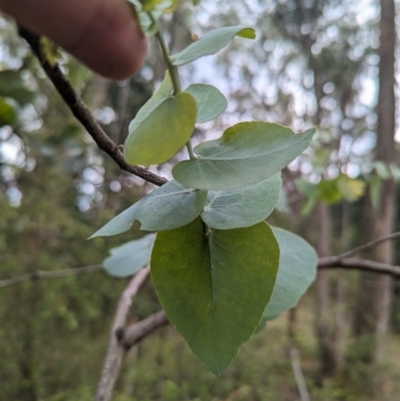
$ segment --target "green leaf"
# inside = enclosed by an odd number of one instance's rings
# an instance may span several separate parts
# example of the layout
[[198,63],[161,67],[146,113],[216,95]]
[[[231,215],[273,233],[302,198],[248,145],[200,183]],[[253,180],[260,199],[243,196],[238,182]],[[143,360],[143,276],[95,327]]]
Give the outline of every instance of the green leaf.
[[205,142],[193,149],[199,156],[198,160],[182,161],[173,168],[173,175],[176,180],[189,187],[211,190],[229,190],[258,183],[267,179],[278,172],[299,155],[308,145],[316,129],[311,129],[302,134],[293,135],[291,130],[278,124],[259,122],[242,122],[226,130],[222,137],[217,140]]
[[[147,12],[161,10],[167,13],[171,12],[178,8],[181,2],[181,0],[139,0],[142,5],[141,11]],[[133,2],[137,4],[137,1]]]
[[129,128],[129,133],[136,131],[140,126],[151,114],[159,105],[169,97],[172,91],[173,87],[172,81],[168,70],[165,75],[164,79],[157,91],[153,95],[139,111],[136,116],[131,122]]
[[337,186],[343,197],[349,202],[354,202],[361,198],[365,194],[366,190],[366,183],[359,179],[353,179],[343,174],[337,178]]
[[374,167],[378,176],[384,180],[388,180],[390,179],[392,175],[391,174],[390,167],[385,162],[381,161],[376,161],[372,163]]
[[233,26],[229,27],[225,27],[214,30],[206,34],[200,39],[196,41],[182,51],[170,57],[173,65],[180,66],[191,62],[206,55],[211,55],[216,53],[224,47],[236,36],[251,39],[255,39],[256,35],[255,30],[252,28],[240,26]]
[[274,319],[287,310],[295,306],[298,302],[300,298],[306,291],[310,285],[315,279],[316,275],[318,258],[314,249],[304,240],[300,237],[283,229],[273,227],[272,230],[279,244],[280,250],[280,257],[279,268],[275,286],[270,300],[264,312],[264,319],[269,320]]
[[119,247],[111,249],[111,256],[104,260],[103,263],[104,267],[110,275],[118,277],[127,277],[135,274],[144,267],[149,264],[150,258],[156,235],[154,234],[150,234],[138,240],[128,242]]
[[252,226],[264,220],[269,216],[278,203],[282,183],[281,174],[278,173],[267,180],[255,185],[230,191],[210,191],[201,217],[206,224],[211,227],[222,230]]
[[190,94],[181,92],[176,96],[164,100],[149,114],[141,122],[132,122],[129,131],[129,135],[125,143],[124,150],[125,159],[129,163],[134,165],[138,164],[146,166],[154,164],[161,164],[167,161],[177,153],[188,141],[193,133],[197,117],[197,106],[195,100]]
[[329,204],[334,204],[342,200],[343,196],[341,192],[338,188],[337,185],[337,181],[336,179],[332,180],[326,180],[322,179],[317,185],[317,188],[319,192],[318,199],[323,202]]
[[116,235],[129,230],[133,222],[138,219],[141,223],[141,229],[147,231],[157,231],[177,228],[188,224],[194,220],[201,212],[206,201],[207,195],[206,191],[197,190],[185,187],[175,181],[171,181],[155,190],[126,210],[117,216],[94,234],[90,238],[101,236],[109,236]]
[[211,85],[199,84],[191,84],[184,92],[190,93],[196,101],[198,109],[197,123],[202,123],[213,120],[221,114],[226,110],[228,104],[226,99],[224,95],[215,87]]
[[16,119],[17,115],[16,111],[12,105],[6,100],[0,97],[0,127],[6,125],[12,124]]
[[264,221],[252,227],[232,230],[218,230],[208,229],[199,218],[187,226],[170,231],[163,231],[158,233],[151,260],[152,278],[159,295],[160,300],[169,319],[186,340],[193,351],[213,372],[219,374],[228,366],[237,353],[242,343],[247,340],[257,327],[274,287],[279,261],[279,247],[270,227]]

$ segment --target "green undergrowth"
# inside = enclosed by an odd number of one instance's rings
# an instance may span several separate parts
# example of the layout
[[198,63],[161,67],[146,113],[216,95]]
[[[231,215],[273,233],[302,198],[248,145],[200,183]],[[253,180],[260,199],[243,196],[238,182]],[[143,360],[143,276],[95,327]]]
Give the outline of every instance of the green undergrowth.
[[[253,336],[242,348],[230,367],[220,376],[215,375],[207,369],[191,351],[183,338],[171,326],[161,329],[130,351],[119,380],[113,401],[300,401],[288,351],[290,344],[287,334],[289,314],[285,313],[279,318],[269,322],[266,328]],[[400,338],[395,335],[389,336],[388,349],[388,363],[380,369],[385,380],[382,384],[383,393],[374,397],[368,392],[360,379],[367,368],[360,363],[352,365],[350,371],[324,380],[321,387],[316,386],[317,368],[318,370],[316,339],[313,333],[313,298],[311,292],[301,302],[297,310],[296,335],[295,344],[300,353],[301,363],[312,401],[398,401],[400,392]],[[77,360],[76,372],[68,372],[75,377],[74,387],[62,391],[58,389],[50,396],[45,397],[42,401],[92,401],[94,392],[108,340],[106,333],[92,342],[89,347],[91,351]],[[154,300],[149,287],[136,303],[135,312],[144,316],[154,311]],[[59,367],[55,366],[52,374],[57,375]]]
[[[131,354],[118,387],[116,401],[269,401],[283,400],[292,401],[300,400],[288,352],[290,345],[287,334],[288,315],[284,314],[279,318],[267,324],[267,328],[254,335],[250,341],[243,346],[239,354],[230,367],[221,376],[215,376],[199,361],[176,331],[170,327],[164,329],[145,341]],[[395,336],[391,337],[388,344],[389,363],[380,368],[386,381],[382,384],[383,393],[375,397],[366,392],[359,378],[365,368],[361,364],[350,367],[352,374],[339,373],[336,377],[325,379],[319,388],[315,383],[318,367],[317,362],[316,340],[312,331],[313,323],[313,301],[310,295],[301,304],[297,314],[297,332],[295,342],[300,354],[303,371],[312,401],[394,401],[399,399],[400,389],[400,339]]]

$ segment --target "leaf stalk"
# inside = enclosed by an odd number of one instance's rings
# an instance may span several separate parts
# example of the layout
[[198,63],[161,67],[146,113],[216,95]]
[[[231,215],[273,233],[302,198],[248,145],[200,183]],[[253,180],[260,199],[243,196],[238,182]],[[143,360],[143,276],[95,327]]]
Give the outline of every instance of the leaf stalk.
[[148,14],[152,21],[157,27],[157,32],[155,35],[160,45],[164,59],[167,65],[171,78],[174,90],[172,91],[175,96],[181,92],[181,87],[177,67],[172,64],[169,55],[169,51],[163,35],[161,31],[158,22],[154,18],[151,13]]

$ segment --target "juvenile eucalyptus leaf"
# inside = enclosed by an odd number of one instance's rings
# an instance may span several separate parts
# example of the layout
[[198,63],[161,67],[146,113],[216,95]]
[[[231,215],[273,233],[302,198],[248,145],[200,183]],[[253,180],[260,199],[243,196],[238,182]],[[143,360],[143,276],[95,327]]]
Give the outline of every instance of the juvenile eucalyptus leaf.
[[139,111],[136,116],[131,122],[129,127],[129,131],[128,140],[130,135],[134,133],[140,126],[161,103],[169,97],[172,91],[173,87],[171,78],[169,72],[167,71],[163,81],[157,91],[153,95]]
[[192,95],[183,92],[175,96],[170,97],[160,102],[154,110],[138,123],[132,123],[129,130],[129,135],[125,143],[124,150],[125,159],[131,164],[148,166],[154,164],[161,164],[167,161],[177,153],[189,140],[193,132],[197,117],[197,105]]
[[207,229],[201,219],[197,218],[190,224],[175,230],[159,232],[153,250],[151,261],[152,278],[165,311],[171,322],[187,341],[192,350],[214,373],[219,374],[228,366],[237,353],[242,343],[247,340],[257,327],[274,287],[279,261],[279,247],[270,227],[264,221],[252,227],[229,230],[221,230]]
[[224,47],[236,36],[249,39],[255,39],[256,35],[255,30],[252,28],[240,26],[232,26],[230,27],[225,27],[214,30],[206,34],[201,38],[190,45],[182,51],[170,57],[173,65],[180,66],[191,62],[204,56],[215,54]]
[[127,277],[135,274],[144,267],[149,264],[150,258],[156,235],[154,234],[150,234],[138,240],[131,241],[111,250],[111,256],[103,261],[103,265],[105,269],[110,275],[118,277]]
[[287,310],[295,306],[311,284],[315,280],[318,260],[315,250],[302,238],[294,234],[282,229],[273,227],[272,230],[279,244],[280,250],[280,258],[278,274],[272,295],[263,315],[265,321],[274,319]]
[[251,186],[229,191],[209,191],[206,204],[201,215],[204,222],[210,227],[223,230],[244,227],[248,227],[256,224],[266,219],[277,205],[282,185],[281,173],[277,173],[265,181]]
[[194,150],[199,156],[197,160],[183,161],[176,165],[173,170],[173,175],[176,180],[189,187],[210,190],[229,190],[251,185],[264,181],[282,169],[306,149],[316,129],[311,129],[301,134],[294,135],[291,130],[278,124],[261,122],[242,122],[226,130],[221,138],[216,140],[205,142],[197,146]]
[[147,231],[156,231],[174,229],[189,224],[201,213],[207,197],[207,192],[193,189],[185,187],[175,181],[171,181],[155,190],[126,210],[117,216],[94,234],[91,238],[102,236],[113,236],[129,230],[135,220],[141,221],[141,229]]
[[197,123],[202,123],[213,120],[221,114],[226,110],[228,104],[226,99],[224,95],[215,87],[211,85],[201,84],[191,84],[185,91],[193,96],[197,103],[198,109]]

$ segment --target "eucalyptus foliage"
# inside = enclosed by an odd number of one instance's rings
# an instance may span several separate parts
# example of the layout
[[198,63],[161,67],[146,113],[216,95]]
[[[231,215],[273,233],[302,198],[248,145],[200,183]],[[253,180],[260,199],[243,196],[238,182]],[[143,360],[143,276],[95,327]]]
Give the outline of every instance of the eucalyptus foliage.
[[150,263],[153,281],[168,318],[187,341],[190,347],[213,372],[219,374],[226,368],[237,353],[242,343],[250,337],[262,320],[272,319],[295,305],[315,277],[317,259],[314,251],[303,239],[278,228],[271,229],[265,220],[277,205],[282,184],[280,171],[307,148],[315,130],[311,129],[297,135],[289,128],[269,122],[242,122],[227,129],[219,139],[202,143],[193,149],[190,140],[197,124],[213,120],[226,110],[228,104],[223,94],[214,86],[195,83],[181,92],[178,67],[219,51],[235,37],[255,39],[255,31],[250,27],[237,26],[221,28],[208,33],[177,54],[169,55],[162,34],[158,29],[157,19],[164,13],[172,11],[180,3],[175,1],[130,1],[143,21],[144,15],[152,24],[152,32],[159,40],[168,69],[163,84],[131,122],[124,150],[126,160],[131,163],[145,165],[160,164],[169,160],[186,144],[190,158],[176,164],[173,169],[174,180],[153,191],[102,227],[93,237],[114,235],[127,231],[135,220],[140,221],[142,230],[158,232],[113,250],[112,256],[103,263],[109,273],[120,276],[132,275]]

